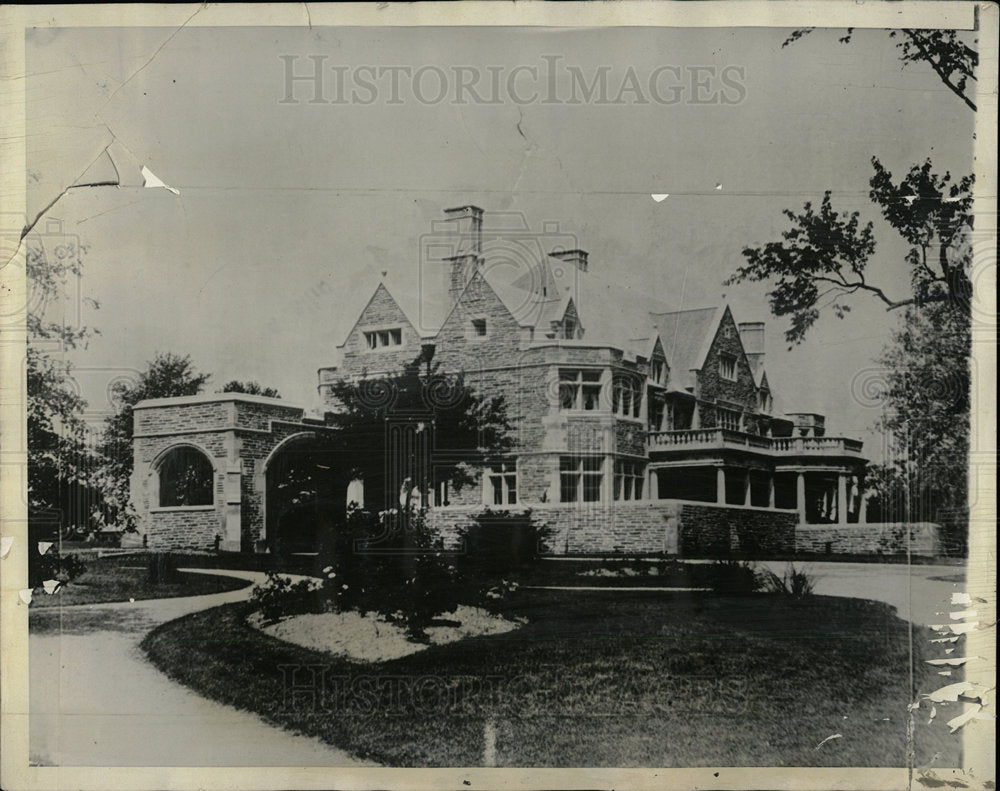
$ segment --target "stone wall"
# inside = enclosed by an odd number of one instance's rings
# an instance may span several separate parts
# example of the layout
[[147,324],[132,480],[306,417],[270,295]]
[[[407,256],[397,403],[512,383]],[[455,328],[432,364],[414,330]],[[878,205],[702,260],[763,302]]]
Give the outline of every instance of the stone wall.
[[682,539],[682,553],[690,556],[719,555],[734,551],[756,554],[785,554],[793,551],[795,542],[795,531],[798,520],[798,513],[766,509],[695,504],[684,502],[681,509]]
[[[548,545],[552,553],[557,555],[588,554],[648,554],[677,551],[678,503],[669,501],[638,501],[609,504],[541,504],[531,507],[533,518],[551,529]],[[447,541],[453,542],[459,527],[470,524],[474,515],[481,512],[480,508],[435,509],[431,514],[431,523],[445,535]]]
[[[694,557],[725,553],[730,549],[748,551],[753,545],[766,553],[787,553],[793,550],[796,514],[768,509],[730,508],[671,500],[583,504],[541,504],[530,508],[534,518],[552,528],[549,544],[552,553],[558,555],[619,554],[681,554]],[[458,527],[470,523],[478,508],[434,509],[430,521],[449,538],[453,538]]]
[[146,531],[146,540],[149,548],[161,550],[187,549],[206,550],[214,548],[216,535],[221,536],[225,529],[222,516],[217,507],[190,507],[176,509],[152,510],[145,521]]
[[134,410],[134,432],[135,436],[163,433],[179,433],[225,427],[231,423],[232,408],[231,401],[219,400],[188,403],[168,404],[152,407],[140,407]]
[[907,553],[907,526],[910,533],[910,554],[929,557],[944,554],[939,535],[939,526],[933,523],[889,524],[848,524],[804,525],[796,527],[795,540],[796,552],[823,554],[873,554],[902,555]]

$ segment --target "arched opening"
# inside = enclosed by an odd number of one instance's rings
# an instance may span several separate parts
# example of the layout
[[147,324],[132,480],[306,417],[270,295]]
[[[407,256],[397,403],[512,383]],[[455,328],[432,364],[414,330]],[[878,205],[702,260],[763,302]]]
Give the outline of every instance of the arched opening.
[[345,515],[348,480],[333,451],[325,446],[321,438],[307,433],[288,441],[274,452],[268,460],[265,471],[265,527],[268,549],[278,555],[316,552],[324,538]]
[[210,506],[214,504],[214,468],[210,459],[200,450],[191,446],[185,445],[173,448],[164,455],[157,467],[158,479],[158,506],[164,508],[194,506]]

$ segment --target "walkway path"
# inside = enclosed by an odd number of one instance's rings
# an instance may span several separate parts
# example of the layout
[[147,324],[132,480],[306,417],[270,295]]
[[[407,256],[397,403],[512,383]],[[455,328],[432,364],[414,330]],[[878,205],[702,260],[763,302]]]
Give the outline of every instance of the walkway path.
[[[30,673],[30,757],[34,764],[70,766],[341,766],[362,765],[362,761],[315,738],[289,733],[267,723],[257,716],[206,699],[166,677],[147,661],[138,644],[153,627],[189,613],[248,598],[251,587],[205,596],[55,608],[33,612],[32,619],[47,630],[29,635]],[[199,570],[208,573],[238,577],[253,583],[264,580],[264,573],[244,571]],[[59,623],[43,624],[49,618]]]

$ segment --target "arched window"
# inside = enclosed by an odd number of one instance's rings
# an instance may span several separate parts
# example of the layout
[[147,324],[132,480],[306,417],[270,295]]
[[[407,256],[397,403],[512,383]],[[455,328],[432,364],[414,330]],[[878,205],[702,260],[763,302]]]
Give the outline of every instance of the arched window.
[[159,468],[159,507],[171,507],[213,505],[213,466],[203,453],[193,447],[178,447],[167,454]]

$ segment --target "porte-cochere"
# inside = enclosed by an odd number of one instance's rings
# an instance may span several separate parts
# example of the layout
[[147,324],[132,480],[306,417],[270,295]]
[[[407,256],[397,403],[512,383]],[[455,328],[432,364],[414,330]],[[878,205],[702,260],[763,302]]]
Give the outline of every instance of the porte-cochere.
[[316,525],[329,521],[333,514],[344,509],[350,463],[331,450],[322,441],[331,431],[323,419],[306,416],[304,410],[276,399],[238,393],[220,394],[149,400],[137,403],[134,413],[134,467],[131,485],[143,539],[148,546],[159,548],[198,548],[250,552],[310,551],[315,547]]

